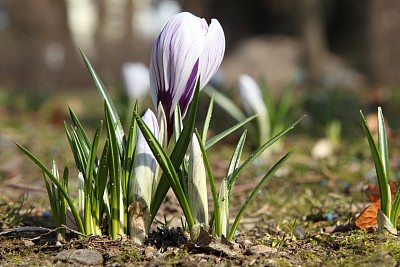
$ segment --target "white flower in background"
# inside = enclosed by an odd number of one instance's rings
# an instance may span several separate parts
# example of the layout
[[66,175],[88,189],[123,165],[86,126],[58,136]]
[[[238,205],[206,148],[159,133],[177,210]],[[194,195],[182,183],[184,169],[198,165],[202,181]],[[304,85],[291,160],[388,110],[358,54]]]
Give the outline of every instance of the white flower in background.
[[139,100],[145,97],[145,96],[149,90],[150,86],[149,71],[148,67],[144,64],[139,62],[133,63],[125,63],[122,67],[122,74],[125,87],[127,94],[131,100],[135,101],[137,99]]
[[263,99],[263,96],[260,88],[255,80],[248,75],[244,74],[239,77],[238,83],[238,87],[242,103],[248,116],[256,114],[258,115],[257,119],[259,135],[259,144],[262,144],[268,140],[270,136],[270,121],[268,111]]

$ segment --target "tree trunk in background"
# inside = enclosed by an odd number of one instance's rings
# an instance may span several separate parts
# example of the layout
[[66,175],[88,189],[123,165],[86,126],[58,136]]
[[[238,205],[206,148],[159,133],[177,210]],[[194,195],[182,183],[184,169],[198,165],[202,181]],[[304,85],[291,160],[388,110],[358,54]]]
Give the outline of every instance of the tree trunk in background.
[[96,59],[97,61],[100,65],[107,60],[105,58],[106,50],[106,39],[104,31],[106,22],[106,0],[98,0],[97,3],[97,21],[98,21],[95,34]]
[[74,47],[70,34],[67,21],[67,12],[65,0],[35,0],[17,1],[9,0],[8,4],[11,27],[11,33],[14,39],[12,50],[13,54],[16,58],[13,63],[7,61],[5,65],[9,64],[15,77],[11,78],[14,82],[16,86],[45,87],[51,87],[55,85],[62,85],[73,77],[77,77],[76,73],[78,64],[78,52]]
[[206,18],[209,23],[209,19],[211,19],[212,12],[211,7],[211,0],[205,0],[201,1],[195,0],[184,0],[182,4],[182,10],[190,12],[199,17]]
[[327,53],[327,48],[325,32],[325,23],[322,14],[323,6],[320,0],[301,0],[297,3],[299,10],[301,34],[303,39],[305,54],[305,65],[308,79],[312,83],[319,83],[322,75],[323,66]]
[[381,84],[392,86],[398,84],[400,81],[400,51],[399,47],[400,43],[400,2],[392,0],[378,0],[380,1],[369,0],[369,14],[370,22],[369,26],[370,54],[370,68],[374,81],[379,85],[383,85]]

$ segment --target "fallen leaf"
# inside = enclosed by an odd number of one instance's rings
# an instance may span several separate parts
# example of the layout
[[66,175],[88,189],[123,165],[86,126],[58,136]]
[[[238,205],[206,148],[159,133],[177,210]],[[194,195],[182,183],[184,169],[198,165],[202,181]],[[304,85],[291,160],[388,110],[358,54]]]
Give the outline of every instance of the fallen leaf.
[[372,231],[376,230],[377,226],[378,226],[377,219],[378,210],[380,209],[380,199],[378,199],[378,200],[369,205],[358,217],[355,223],[358,228],[367,230]]
[[[368,184],[364,190],[368,198],[371,202],[374,202],[380,199],[380,195],[379,188],[378,184]],[[390,188],[392,196],[393,199],[398,187],[398,183],[390,180],[389,183]]]

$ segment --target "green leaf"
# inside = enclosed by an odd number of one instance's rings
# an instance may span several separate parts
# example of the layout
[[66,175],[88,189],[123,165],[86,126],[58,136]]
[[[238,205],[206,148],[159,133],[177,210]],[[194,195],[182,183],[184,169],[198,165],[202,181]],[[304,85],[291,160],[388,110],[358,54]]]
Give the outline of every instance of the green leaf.
[[281,96],[279,101],[279,105],[276,112],[275,120],[273,124],[275,130],[277,129],[275,129],[277,125],[276,124],[285,122],[285,118],[289,112],[291,104],[291,102],[293,98],[294,88],[296,88],[292,85],[288,85],[284,90],[282,96]]
[[96,87],[101,95],[101,96],[105,102],[110,114],[112,128],[116,135],[120,153],[120,157],[122,158],[125,144],[125,134],[115,107],[103,83],[92,66],[85,54],[80,50],[81,55],[92,77]]
[[214,97],[215,102],[229,114],[238,122],[242,121],[246,119],[246,117],[241,110],[237,107],[235,103],[227,97],[211,86],[207,85],[203,90],[209,97]]
[[82,221],[76,208],[73,201],[68,194],[56,177],[52,174],[50,170],[43,165],[35,156],[22,146],[17,143],[16,145],[37,165],[42,169],[42,170],[51,180],[57,187],[65,198],[70,208],[73,215],[79,231],[84,234],[85,234],[85,232]]
[[262,152],[278,140],[288,132],[294,128],[305,116],[303,116],[292,124],[291,126],[277,134],[264,144],[260,147],[244,162],[234,171],[230,177],[229,182],[229,186],[231,187],[232,185],[243,170],[245,170],[253,160],[257,158]]
[[237,124],[228,129],[213,137],[208,140],[205,145],[205,148],[208,149],[213,145],[220,141],[220,140],[224,138],[241,127],[245,124],[257,117],[257,115],[254,115]]
[[110,224],[111,231],[110,231],[112,239],[117,239],[121,235],[125,233],[126,224],[123,223],[125,219],[121,215],[122,212],[125,213],[125,210],[123,206],[121,194],[121,169],[120,154],[117,134],[113,126],[113,121],[112,116],[108,107],[105,102],[105,114],[108,140],[110,141],[110,147],[108,163],[109,168],[110,172],[110,187],[111,193],[110,197],[111,211],[111,226]]
[[204,145],[206,143],[207,135],[211,119],[213,109],[214,97],[212,94],[208,109],[204,123],[202,137],[202,141]]
[[234,223],[233,223],[228,236],[228,241],[232,241],[234,234],[243,215],[250,202],[251,202],[262,187],[272,176],[287,160],[291,155],[294,151],[296,149],[292,149],[275,164],[261,180],[253,190],[249,196],[244,204],[243,204],[236,217]]
[[382,110],[379,106],[378,109],[378,144],[379,152],[381,156],[384,170],[385,173],[386,183],[389,183],[389,166],[388,151],[387,138],[385,128],[384,118],[383,115]]
[[85,173],[85,171],[87,163],[87,159],[90,147],[89,148],[82,142],[77,133],[72,126],[68,126],[65,122],[65,128],[67,136],[72,152],[74,156],[75,162],[78,169],[81,173]]
[[[127,147],[124,154],[124,165],[125,179],[124,188],[128,193],[128,185],[132,170],[134,155],[137,139],[137,134],[138,130],[137,123],[134,116],[132,116],[132,118],[129,129],[128,139],[127,143]],[[134,109],[134,112],[138,113],[138,101],[136,101]]]
[[[110,140],[106,140],[100,160],[98,168],[97,176],[95,178],[95,182],[94,207],[92,208],[93,212],[93,218],[96,225],[100,225],[102,223],[103,209],[104,201],[103,203],[103,198],[105,194],[106,184],[107,186],[108,168],[109,170],[108,163],[109,141]],[[106,205],[107,211],[107,216],[110,216],[110,207]]]
[[75,113],[74,113],[70,107],[68,107],[71,119],[75,127],[74,131],[76,131],[78,132],[79,140],[81,140],[81,143],[85,145],[86,145],[87,149],[85,150],[89,151],[90,149],[91,144],[87,135],[83,127]]
[[93,187],[95,162],[96,158],[98,145],[103,124],[101,120],[100,124],[96,130],[92,144],[89,154],[89,160],[85,172],[85,203],[84,208],[85,206],[84,220],[86,232],[88,234],[93,234],[92,209],[93,195],[92,191]]
[[388,182],[387,184],[386,171],[385,173],[383,162],[377,146],[374,140],[362,111],[360,111],[361,116],[363,125],[367,138],[373,159],[375,164],[375,168],[377,175],[378,184],[380,192],[381,202],[381,208],[385,215],[390,218],[390,204],[389,206],[391,196],[389,195]]
[[46,177],[46,175],[44,171],[43,173],[43,177],[45,184],[49,200],[52,213],[54,222],[56,228],[59,227],[60,227],[60,215],[57,211],[56,204],[57,206],[57,202],[53,200],[54,198],[53,192],[49,183]]
[[[228,181],[230,180],[232,175],[239,165],[241,156],[243,151],[247,134],[247,130],[245,130],[239,140],[231,159],[230,162],[228,169],[227,176]],[[228,205],[230,205],[230,201],[234,186],[234,182],[229,185],[228,187],[229,190],[228,195]]]

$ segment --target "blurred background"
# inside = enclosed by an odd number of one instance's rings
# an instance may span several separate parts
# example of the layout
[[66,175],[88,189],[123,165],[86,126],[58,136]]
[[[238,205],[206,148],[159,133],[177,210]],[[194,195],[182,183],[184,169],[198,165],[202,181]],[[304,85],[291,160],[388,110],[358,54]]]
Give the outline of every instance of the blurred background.
[[[280,95],[289,84],[296,88],[294,96],[302,114],[310,114],[310,122],[324,126],[334,119],[359,121],[358,110],[375,111],[378,105],[383,106],[390,120],[399,111],[400,94],[397,89],[400,82],[400,34],[400,1],[386,0],[375,1],[369,0],[350,1],[342,0],[288,0],[274,1],[268,0],[238,1],[218,0],[47,0],[0,0],[0,116],[2,107],[7,106],[6,112],[17,110],[23,111],[40,109],[51,95],[82,93],[93,94],[93,84],[79,53],[79,47],[85,52],[111,93],[116,92],[123,104],[123,87],[122,66],[128,62],[139,62],[149,66],[152,45],[163,25],[171,16],[181,11],[188,11],[206,19],[217,18],[224,28],[227,45],[225,56],[220,69],[212,84],[239,103],[237,91],[237,81],[240,74],[248,74],[258,81],[264,81],[273,95]],[[65,116],[65,102],[73,106],[75,101],[63,97],[50,112],[56,115],[51,120],[62,122]],[[397,127],[400,123],[396,120],[391,124]]]
[[60,90],[64,88],[85,88],[92,85],[78,53],[78,48],[83,49],[99,72],[119,80],[122,63],[129,61],[137,61],[148,64],[152,44],[165,21],[172,15],[180,11],[189,11],[205,19],[217,18],[224,27],[227,40],[227,50],[220,78],[225,87],[232,86],[240,73],[245,72],[257,78],[264,77],[272,88],[279,88],[292,81],[307,85],[311,89],[331,87],[361,89],[394,88],[400,83],[400,51],[398,47],[400,36],[400,2],[391,0],[370,1],[322,0],[283,0],[279,1],[257,0],[250,1],[242,0],[233,1],[225,0],[183,0],[179,1],[167,0],[0,0],[0,88],[34,90]]

